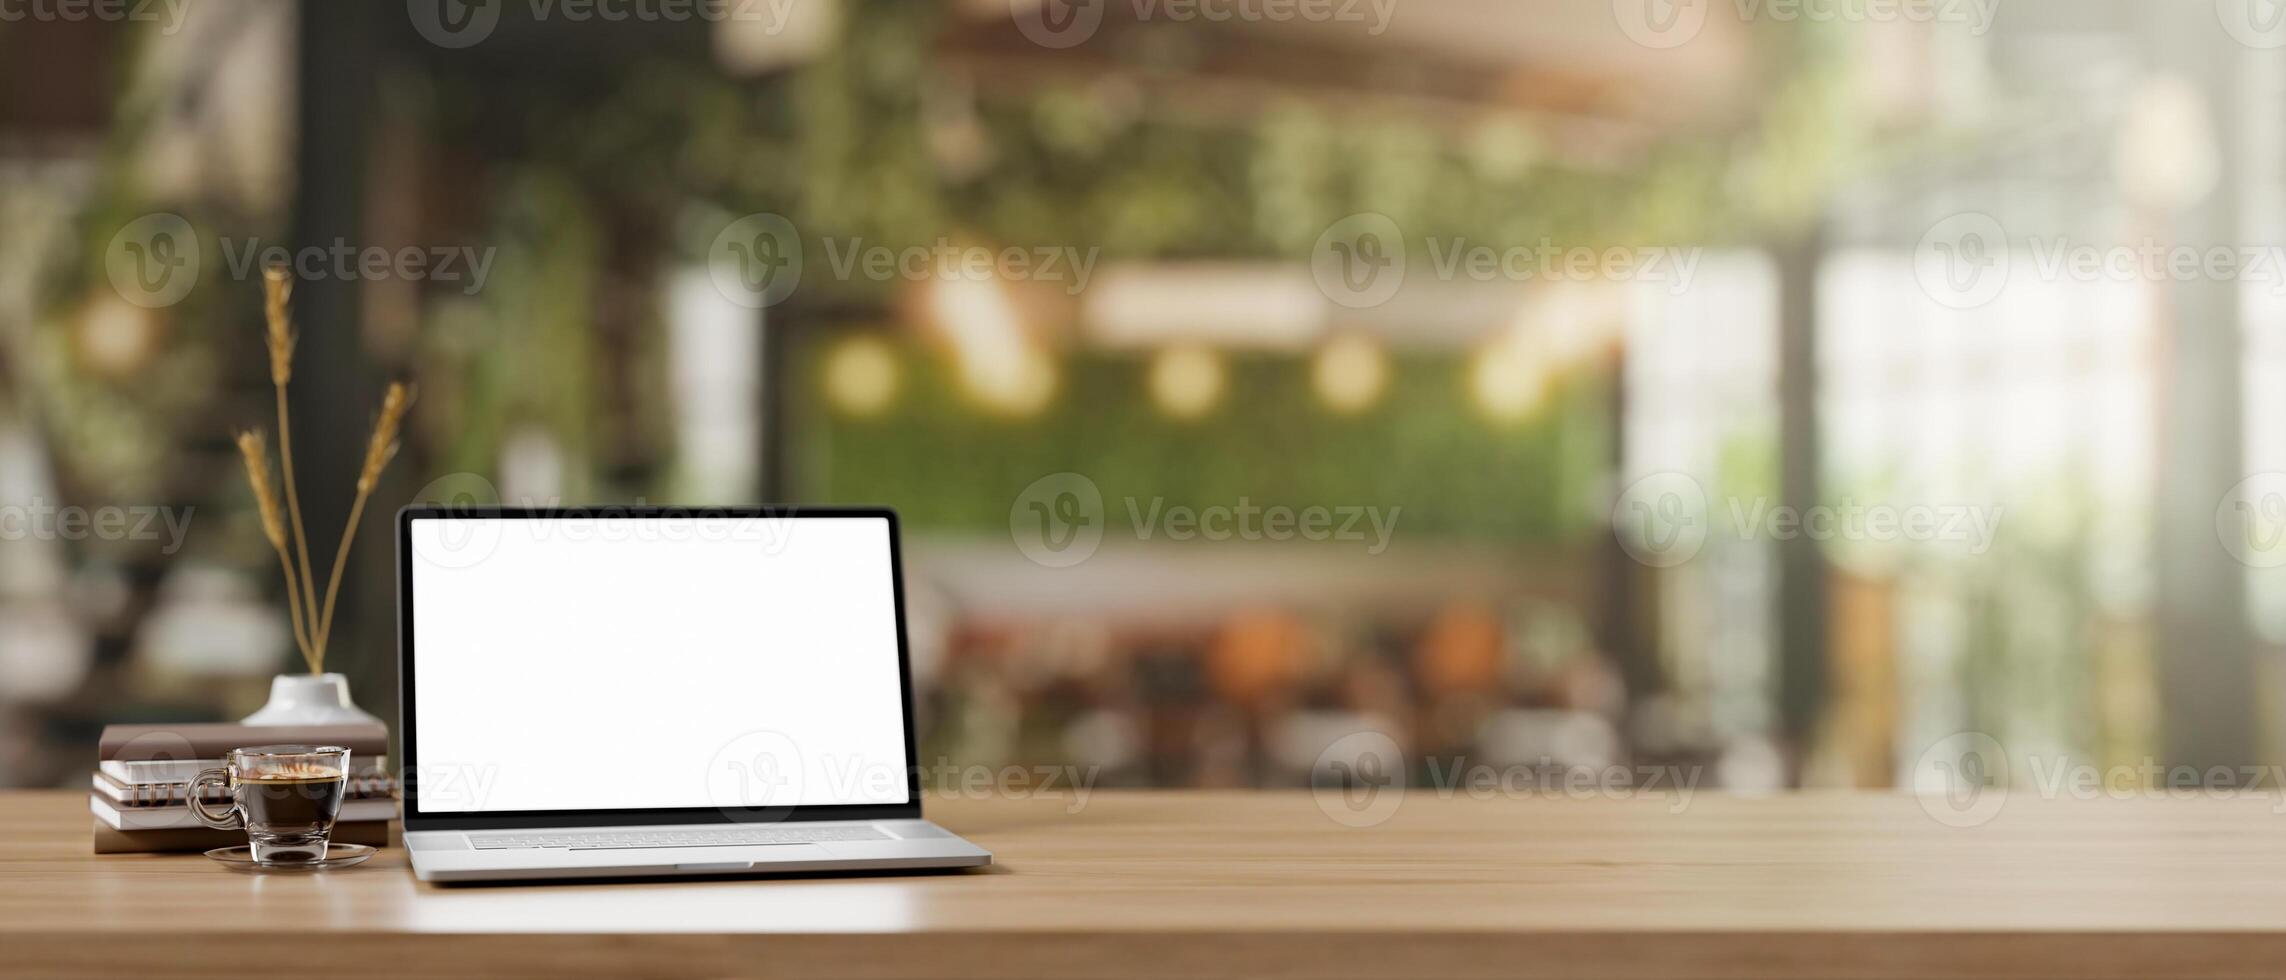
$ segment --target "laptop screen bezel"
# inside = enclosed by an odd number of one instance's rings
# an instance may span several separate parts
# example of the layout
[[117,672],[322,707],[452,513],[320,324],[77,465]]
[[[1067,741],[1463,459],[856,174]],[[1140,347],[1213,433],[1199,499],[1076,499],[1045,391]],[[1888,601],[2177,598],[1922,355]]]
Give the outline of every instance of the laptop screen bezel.
[[[401,509],[397,516],[399,710],[402,816],[405,830],[469,830],[562,827],[758,823],[792,821],[918,819],[921,815],[921,782],[913,723],[914,706],[901,554],[901,532],[896,512],[887,507],[706,507],[616,506],[541,508],[415,505]],[[658,519],[693,518],[823,520],[878,519],[887,521],[908,798],[904,804],[839,804],[753,808],[718,807],[425,812],[420,809],[418,786],[420,763],[416,705],[413,576],[410,533],[415,520]]]

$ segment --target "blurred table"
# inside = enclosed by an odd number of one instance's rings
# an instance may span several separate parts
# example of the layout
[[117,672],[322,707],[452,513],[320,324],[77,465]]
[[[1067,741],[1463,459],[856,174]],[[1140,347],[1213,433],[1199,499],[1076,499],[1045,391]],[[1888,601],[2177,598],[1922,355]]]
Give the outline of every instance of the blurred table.
[[0,793],[0,974],[82,973],[164,976],[187,970],[246,976],[275,961],[311,977],[506,972],[549,975],[1497,977],[2027,977],[2274,976],[2286,969],[2286,820],[2280,799],[2047,801],[2017,796],[1990,822],[1968,828],[1941,823],[1910,797],[1874,794],[1564,800],[1452,798],[1414,789],[1382,824],[1358,829],[1335,822],[1308,792],[1223,793],[1127,792],[1045,798],[931,801],[928,815],[996,852],[996,867],[964,874],[455,888],[417,885],[395,847],[361,868],[319,876],[245,876],[195,856],[90,855],[83,792]]

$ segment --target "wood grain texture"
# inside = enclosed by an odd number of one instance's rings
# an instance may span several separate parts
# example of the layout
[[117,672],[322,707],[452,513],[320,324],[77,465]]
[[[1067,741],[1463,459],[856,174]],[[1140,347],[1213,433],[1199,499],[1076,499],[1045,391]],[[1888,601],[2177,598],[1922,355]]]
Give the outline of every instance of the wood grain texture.
[[1912,797],[1866,794],[1570,800],[1441,798],[1414,790],[1386,823],[1358,830],[1332,821],[1307,793],[1097,792],[1078,808],[1073,797],[931,801],[928,815],[997,853],[996,867],[962,874],[449,888],[414,883],[397,848],[356,869],[315,877],[245,877],[191,855],[91,855],[82,793],[0,793],[0,974],[164,974],[185,969],[241,972],[246,944],[338,976],[495,973],[564,975],[1490,977],[2022,977],[2279,976],[2286,959],[2286,799],[2011,801],[1994,821],[1968,829],[1937,822]]

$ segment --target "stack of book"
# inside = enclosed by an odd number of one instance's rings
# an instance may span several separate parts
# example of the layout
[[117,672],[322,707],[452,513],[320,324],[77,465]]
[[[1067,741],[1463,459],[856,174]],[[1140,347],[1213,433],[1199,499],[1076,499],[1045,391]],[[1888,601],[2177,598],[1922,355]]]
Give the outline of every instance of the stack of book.
[[[292,726],[249,726],[234,724],[177,724],[173,725],[112,725],[103,730],[90,798],[96,853],[202,850],[245,843],[244,830],[216,830],[204,826],[190,810],[185,798],[192,778],[205,769],[223,767],[230,749],[275,744],[339,745],[351,750],[345,797],[332,840],[385,847],[395,810],[394,783],[386,768],[387,732],[382,725]],[[212,810],[229,805],[228,790],[209,782],[201,796]]]

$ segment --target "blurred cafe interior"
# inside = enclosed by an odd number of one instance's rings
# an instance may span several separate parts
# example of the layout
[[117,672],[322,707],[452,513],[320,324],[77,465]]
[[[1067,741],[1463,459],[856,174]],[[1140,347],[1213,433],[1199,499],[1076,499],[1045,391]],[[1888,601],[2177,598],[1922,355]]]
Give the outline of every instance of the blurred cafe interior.
[[[1907,785],[1927,747],[1958,732],[1990,733],[2013,755],[2231,766],[2278,758],[2286,619],[2286,469],[2286,268],[2186,275],[2106,258],[2170,247],[2245,249],[2286,238],[2286,57],[2198,3],[1945,3],[1886,18],[1856,4],[1700,4],[1688,32],[1606,0],[1382,0],[1213,19],[1128,0],[753,0],[705,16],[602,19],[514,0],[355,4],[209,0],[154,18],[0,21],[0,503],[18,518],[0,546],[0,786],[74,785],[106,723],[240,718],[296,663],[283,588],[230,435],[271,418],[259,271],[265,248],[297,258],[296,459],[310,525],[343,526],[381,386],[417,381],[402,449],[359,526],[330,659],[367,711],[395,712],[393,510],[408,503],[890,504],[902,512],[922,762],[1096,766],[1103,786],[1306,786],[1342,734],[1385,731],[1414,756],[1540,767],[1689,766],[1726,791]],[[121,234],[154,214],[186,225],[202,260],[194,286],[157,305],[116,284]],[[151,534],[42,532],[65,507],[161,516]],[[737,288],[761,260],[777,278],[760,304]]]

